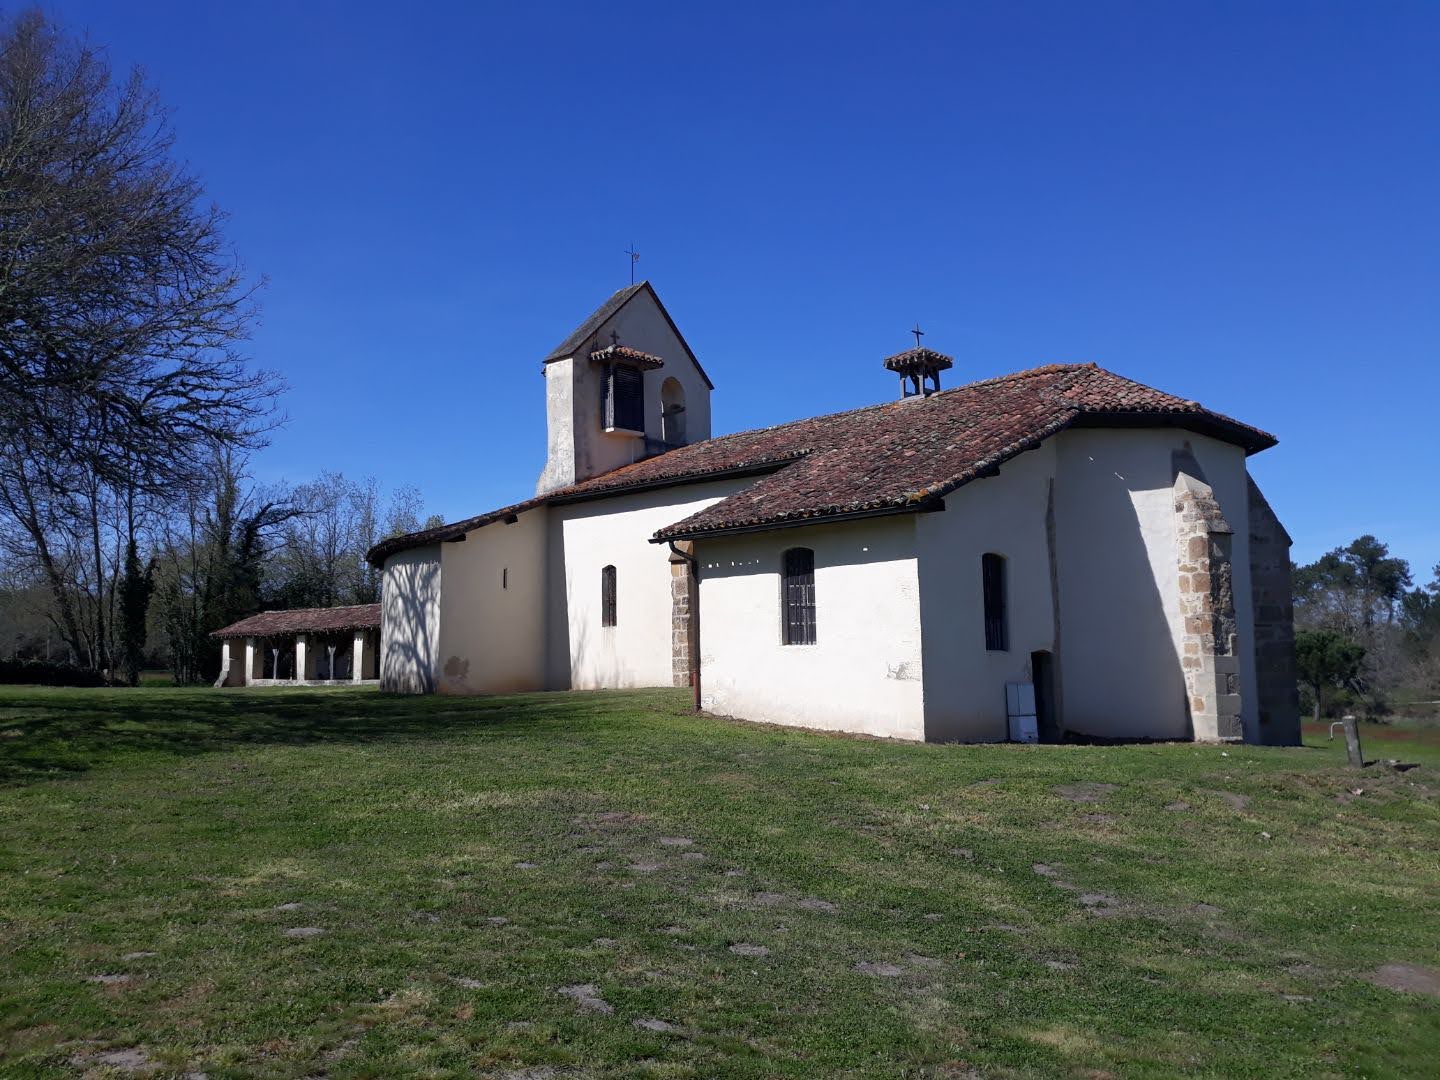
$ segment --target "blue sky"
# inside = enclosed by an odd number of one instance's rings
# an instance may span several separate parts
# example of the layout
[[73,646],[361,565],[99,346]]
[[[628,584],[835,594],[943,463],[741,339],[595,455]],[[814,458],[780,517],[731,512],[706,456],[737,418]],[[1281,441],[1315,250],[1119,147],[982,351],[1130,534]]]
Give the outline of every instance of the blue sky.
[[965,380],[1049,362],[1090,360],[1276,432],[1281,445],[1253,459],[1251,468],[1295,538],[1300,561],[1371,531],[1424,571],[1440,560],[1440,448],[1440,3],[586,4],[72,3],[46,8],[106,47],[116,65],[142,64],[173,113],[180,151],[231,217],[230,238],[249,270],[269,278],[251,354],[289,379],[288,424],[253,464],[259,479],[303,481],[324,467],[422,489],[429,510],[459,518],[530,495],[544,457],[543,385],[537,361],[611,291],[628,282],[628,243],[712,376],[717,434],[888,399],[895,387],[879,360],[905,346],[917,319]]

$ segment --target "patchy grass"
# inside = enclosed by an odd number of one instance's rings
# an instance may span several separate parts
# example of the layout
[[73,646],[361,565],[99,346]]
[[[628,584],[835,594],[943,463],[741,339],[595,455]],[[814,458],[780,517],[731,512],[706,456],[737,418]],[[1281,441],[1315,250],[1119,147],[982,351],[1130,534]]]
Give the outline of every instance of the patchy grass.
[[0,1075],[307,1077],[1281,1076],[1422,1075],[1440,1058],[1439,753],[1434,745],[1368,755],[1423,760],[1418,770],[1346,772],[1341,743],[1306,748],[914,746],[753,726],[687,715],[683,692],[533,695],[491,699],[396,698],[365,691],[0,690]]

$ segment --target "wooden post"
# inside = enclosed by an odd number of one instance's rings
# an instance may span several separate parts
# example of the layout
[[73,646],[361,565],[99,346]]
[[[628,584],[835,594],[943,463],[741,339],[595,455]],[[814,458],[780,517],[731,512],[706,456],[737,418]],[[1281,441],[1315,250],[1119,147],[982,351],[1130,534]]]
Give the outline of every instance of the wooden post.
[[1362,768],[1364,763],[1356,719],[1352,716],[1347,716],[1342,721],[1346,739],[1347,755],[1349,767]]

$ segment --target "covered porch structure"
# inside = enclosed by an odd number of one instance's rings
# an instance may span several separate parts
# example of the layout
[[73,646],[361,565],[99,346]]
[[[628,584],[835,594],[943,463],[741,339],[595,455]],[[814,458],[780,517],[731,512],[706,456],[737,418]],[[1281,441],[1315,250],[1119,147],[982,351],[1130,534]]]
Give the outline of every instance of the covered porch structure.
[[378,683],[380,604],[369,604],[343,607],[265,611],[211,633],[221,643],[221,673],[214,686],[307,686],[360,685]]

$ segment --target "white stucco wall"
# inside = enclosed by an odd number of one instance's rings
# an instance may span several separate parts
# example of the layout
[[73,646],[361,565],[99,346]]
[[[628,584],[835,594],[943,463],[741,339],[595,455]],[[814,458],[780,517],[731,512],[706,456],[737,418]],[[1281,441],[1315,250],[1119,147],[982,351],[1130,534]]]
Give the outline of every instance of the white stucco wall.
[[[931,741],[998,741],[1008,738],[1005,682],[1031,680],[1031,651],[1054,651],[1054,619],[1046,526],[1047,503],[1055,464],[1054,440],[1003,465],[998,477],[977,480],[946,496],[946,510],[916,517],[925,671],[925,736]],[[990,551],[1006,558],[1008,650],[986,650],[981,559]]]
[[414,693],[432,692],[437,688],[439,669],[439,636],[441,605],[442,559],[439,544],[399,552],[385,560],[382,596],[381,688],[388,691]]
[[1189,446],[1235,534],[1232,555],[1242,678],[1242,714],[1252,726],[1254,697],[1253,623],[1249,592],[1248,521],[1244,451],[1218,440],[1176,429],[1109,430],[1080,428],[1056,436],[1056,520],[1060,613],[1060,695],[1066,727],[1100,736],[1186,738],[1190,733],[1182,668],[1172,454]]
[[710,389],[665,317],[648,293],[639,293],[598,329],[594,343],[585,343],[579,356],[546,364],[547,428],[547,464],[536,487],[539,493],[600,474],[644,457],[646,440],[636,435],[603,432],[601,421],[603,366],[588,361],[589,350],[610,345],[612,332],[618,334],[620,343],[663,358],[664,367],[642,372],[645,407],[645,434],[655,440],[662,438],[660,388],[667,378],[675,378],[684,392],[686,441],[691,443],[711,437]]
[[546,556],[548,509],[541,507],[520,514],[514,524],[497,521],[469,533],[465,542],[440,544],[444,597],[440,607],[438,648],[439,666],[437,689],[443,693],[508,692],[545,689]]
[[[798,528],[697,541],[697,552],[702,568],[700,591],[703,706],[709,711],[760,721],[908,739],[924,738],[919,588],[914,517],[905,515],[837,525]],[[781,562],[785,549],[809,546],[815,553],[816,644],[782,645]]]
[[[552,647],[568,657],[568,672],[552,662],[550,683],[553,687],[563,678],[572,689],[671,686],[671,575],[668,546],[648,543],[655,531],[699,511],[746,485],[747,481],[736,480],[681,486],[550,508],[550,524],[552,549],[563,553],[563,589],[552,586],[550,618],[554,626],[565,628],[565,637],[552,636]],[[601,569],[614,564],[617,572],[617,626],[601,627]]]

